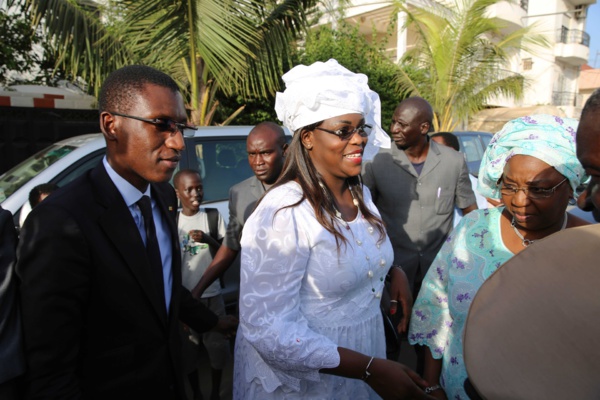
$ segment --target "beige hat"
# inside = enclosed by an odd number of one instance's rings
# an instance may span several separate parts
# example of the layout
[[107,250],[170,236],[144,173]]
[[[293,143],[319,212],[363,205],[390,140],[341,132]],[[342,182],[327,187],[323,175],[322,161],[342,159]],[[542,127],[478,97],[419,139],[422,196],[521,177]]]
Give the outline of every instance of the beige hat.
[[464,357],[469,380],[484,399],[600,399],[600,264],[600,224],[564,230],[534,244],[511,259],[494,273],[482,286],[474,298],[466,321],[464,343]]

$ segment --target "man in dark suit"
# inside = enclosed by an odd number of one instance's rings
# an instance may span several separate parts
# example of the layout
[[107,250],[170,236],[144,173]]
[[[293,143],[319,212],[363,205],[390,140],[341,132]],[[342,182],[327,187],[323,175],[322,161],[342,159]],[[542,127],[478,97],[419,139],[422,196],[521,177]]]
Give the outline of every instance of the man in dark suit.
[[175,82],[168,76],[150,67],[130,66],[116,71],[105,81],[99,97],[100,125],[107,144],[106,158],[97,167],[56,192],[32,211],[24,226],[18,251],[17,273],[21,280],[21,295],[25,348],[28,371],[26,375],[26,394],[28,398],[93,399],[149,398],[164,399],[185,399],[179,329],[179,319],[199,332],[215,329],[227,334],[234,329],[236,320],[230,317],[219,319],[193,298],[181,285],[181,269],[175,217],[177,202],[174,190],[167,182],[173,174],[185,146],[182,135],[187,118],[182,97]]
[[17,291],[17,280],[14,274],[15,253],[17,244],[17,234],[11,213],[0,206],[0,400],[18,400],[17,379],[25,370],[25,364],[22,351],[21,326],[19,315]]
[[229,219],[226,235],[223,242],[211,263],[192,292],[195,298],[199,298],[207,287],[218,278],[232,265],[241,249],[240,242],[241,235],[244,224],[253,211],[257,202],[269,187],[273,185],[279,176],[283,167],[286,151],[288,146],[284,132],[281,126],[273,122],[261,122],[252,129],[247,138],[247,145],[248,161],[254,172],[253,176],[235,185],[230,189],[229,198]]

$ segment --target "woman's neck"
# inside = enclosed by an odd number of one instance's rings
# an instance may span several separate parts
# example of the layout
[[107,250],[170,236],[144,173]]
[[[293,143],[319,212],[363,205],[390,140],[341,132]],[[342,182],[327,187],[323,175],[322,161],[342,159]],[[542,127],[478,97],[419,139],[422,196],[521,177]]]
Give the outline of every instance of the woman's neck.
[[563,229],[568,225],[568,214],[564,213],[562,217],[555,223],[545,228],[536,230],[527,229],[520,226],[515,222],[513,222],[513,217],[505,208],[502,214],[502,222],[501,226],[502,230],[502,235],[508,248],[516,254],[518,252],[526,247],[530,244],[536,241],[544,238]]
[[345,179],[343,180],[336,180],[330,183],[325,183],[329,189],[333,197],[334,204],[337,210],[341,214],[341,218],[347,221],[353,220],[357,217],[358,208],[354,201],[354,197],[350,190],[349,182]]

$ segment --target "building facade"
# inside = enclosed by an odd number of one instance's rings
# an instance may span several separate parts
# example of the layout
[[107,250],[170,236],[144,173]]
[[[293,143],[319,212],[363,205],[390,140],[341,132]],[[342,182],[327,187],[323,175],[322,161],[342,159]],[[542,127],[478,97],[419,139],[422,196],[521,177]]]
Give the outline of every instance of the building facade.
[[[487,104],[491,107],[513,107],[552,106],[560,108],[566,116],[578,116],[584,103],[577,90],[581,67],[588,61],[590,37],[585,31],[587,19],[587,8],[597,0],[519,0],[515,2],[501,1],[489,8],[488,15],[501,21],[504,26],[503,33],[507,34],[515,30],[536,23],[538,31],[548,39],[550,46],[530,54],[523,51],[512,56],[507,65],[501,66],[505,73],[515,73],[523,75],[526,79],[525,93],[521,101],[501,97],[493,99]],[[403,29],[404,13],[396,14],[398,22],[393,36],[385,34],[395,26],[390,25],[394,15],[394,7],[391,1],[365,0],[352,0],[344,7],[343,18],[350,23],[358,25],[367,38],[372,37],[374,28],[378,34],[377,39],[386,43],[386,50],[392,60],[399,61],[404,53],[414,45],[416,38],[411,29]],[[339,17],[339,5],[337,0],[325,2],[325,11],[320,23],[328,23]],[[445,0],[407,0],[407,4],[412,7],[445,6]]]

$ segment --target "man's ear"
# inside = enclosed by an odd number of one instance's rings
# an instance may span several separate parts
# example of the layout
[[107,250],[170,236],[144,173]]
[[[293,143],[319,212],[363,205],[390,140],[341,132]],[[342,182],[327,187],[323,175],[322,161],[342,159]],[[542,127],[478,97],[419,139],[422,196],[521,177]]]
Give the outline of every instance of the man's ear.
[[427,134],[430,130],[431,126],[429,122],[425,122],[421,124],[421,133],[423,134]]
[[290,146],[286,143],[282,145],[282,154],[285,158],[288,149],[289,147]]
[[116,121],[113,115],[105,111],[100,113],[100,127],[103,134],[107,142],[108,141],[114,141],[117,139],[116,126]]

